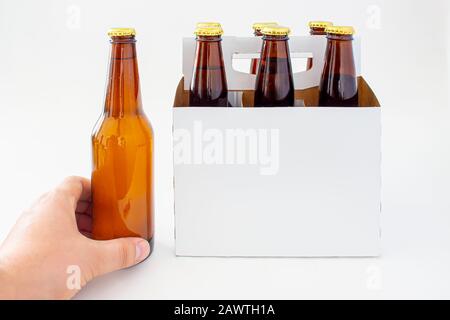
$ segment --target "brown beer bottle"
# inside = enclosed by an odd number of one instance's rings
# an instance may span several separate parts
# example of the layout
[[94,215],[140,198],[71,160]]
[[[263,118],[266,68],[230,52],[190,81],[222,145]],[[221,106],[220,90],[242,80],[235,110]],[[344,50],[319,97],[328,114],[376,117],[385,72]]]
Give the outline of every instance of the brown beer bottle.
[[136,50],[135,29],[121,28],[109,29],[108,34],[111,38],[111,55],[104,109],[102,114],[95,127],[92,137],[93,167],[92,178],[93,222],[93,239],[104,240],[122,237],[141,237],[147,239],[152,247],[154,232],[153,187],[153,130],[142,108]]
[[267,107],[290,106],[294,106],[294,86],[288,41],[289,28],[281,26],[266,26],[260,31],[263,35],[263,41],[260,62],[256,78],[254,103],[255,107]]
[[353,39],[354,29],[350,27],[331,26],[326,28],[328,42],[326,50],[324,68],[321,79],[320,84],[319,106],[330,106],[347,107],[358,106],[358,85],[356,75],[353,51]]
[[[278,23],[274,22],[256,22],[258,23],[254,23],[252,26],[254,32],[254,36],[257,37],[262,37],[261,29],[266,26],[271,26],[278,25]],[[258,68],[259,64],[259,60],[258,58],[254,58],[251,60],[250,69],[250,74],[254,74],[256,75]]]
[[[310,23],[309,21],[310,35],[313,36],[326,36],[326,34],[325,29],[330,26],[333,26],[333,23],[325,21],[311,21]],[[308,58],[307,62],[307,66],[306,70],[310,70],[312,68],[313,64],[313,60],[312,58]]]
[[224,32],[220,26],[199,26],[195,31],[197,44],[196,47],[196,54],[194,63],[193,74],[190,86],[189,102],[190,106],[228,107],[228,91],[221,44],[221,36]]

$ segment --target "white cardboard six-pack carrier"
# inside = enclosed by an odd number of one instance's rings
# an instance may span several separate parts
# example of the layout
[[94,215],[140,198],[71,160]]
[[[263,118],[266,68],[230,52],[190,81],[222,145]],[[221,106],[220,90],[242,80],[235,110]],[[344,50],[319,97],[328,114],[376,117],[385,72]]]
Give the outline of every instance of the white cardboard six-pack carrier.
[[357,38],[354,43],[359,86],[359,108],[317,108],[319,79],[323,68],[326,39],[308,36],[290,37],[289,44],[292,57],[313,57],[313,69],[294,74],[296,99],[304,101],[306,107],[264,108],[252,108],[255,76],[233,69],[233,60],[259,53],[262,40],[257,38],[224,37],[222,45],[231,104],[242,106],[230,108],[189,107],[189,86],[192,75],[195,50],[195,38],[183,38],[183,75],[176,92],[173,113],[175,221],[176,254],[180,256],[269,257],[374,257],[380,254],[381,168],[381,110],[377,98],[360,74],[360,43]]

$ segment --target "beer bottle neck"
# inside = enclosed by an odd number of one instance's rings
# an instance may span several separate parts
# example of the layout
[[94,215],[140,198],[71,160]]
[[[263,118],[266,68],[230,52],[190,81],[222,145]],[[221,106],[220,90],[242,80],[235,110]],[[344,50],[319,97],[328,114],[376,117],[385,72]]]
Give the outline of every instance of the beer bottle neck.
[[205,68],[210,67],[219,67],[223,66],[223,58],[221,46],[221,36],[198,36],[197,39],[197,49],[196,58],[198,63],[197,67],[201,67]]
[[354,77],[356,76],[355,65],[353,51],[353,37],[348,35],[328,35],[327,38],[328,39],[327,52],[326,54],[328,63],[329,72],[337,74],[348,75]]
[[106,95],[104,113],[110,116],[117,117],[121,117],[127,114],[137,114],[141,112],[142,107],[140,91],[138,68],[136,53],[135,37],[130,36],[128,37],[113,37],[111,41],[111,56]]
[[261,59],[287,59],[283,61],[290,64],[290,59],[288,41],[288,36],[281,36],[263,35],[263,47],[262,52]]
[[268,41],[280,41],[285,42],[290,39],[289,38],[287,35],[263,35],[263,40]]

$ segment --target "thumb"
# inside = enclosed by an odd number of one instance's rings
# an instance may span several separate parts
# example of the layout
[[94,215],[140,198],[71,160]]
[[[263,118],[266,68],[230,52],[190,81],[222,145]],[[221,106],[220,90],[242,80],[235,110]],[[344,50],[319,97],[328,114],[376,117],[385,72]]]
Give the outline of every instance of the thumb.
[[114,271],[130,267],[139,263],[146,259],[150,253],[150,245],[145,239],[137,238],[120,238],[118,239],[103,241],[94,241],[94,245],[93,254],[94,258],[92,267],[95,275],[102,275]]

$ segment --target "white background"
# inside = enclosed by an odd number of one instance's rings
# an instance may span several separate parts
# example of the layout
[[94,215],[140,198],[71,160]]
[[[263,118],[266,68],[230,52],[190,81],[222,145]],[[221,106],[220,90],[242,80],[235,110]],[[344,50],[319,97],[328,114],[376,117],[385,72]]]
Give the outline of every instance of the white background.
[[[156,250],[149,260],[135,268],[106,276],[88,285],[77,298],[236,298],[450,298],[450,210],[449,93],[449,3],[444,0],[418,0],[264,1],[152,1],[0,0],[0,194],[2,205],[0,216],[0,239],[4,238],[20,213],[33,199],[68,175],[90,176],[90,132],[102,109],[109,50],[107,28],[114,26],[131,26],[137,29],[138,51],[144,108],[156,131]],[[378,259],[247,259],[179,258],[174,257],[171,137],[171,107],[177,83],[181,75],[181,38],[192,34],[195,22],[206,20],[220,21],[228,35],[250,35],[253,21],[274,20],[291,27],[294,34],[305,34],[307,20],[328,19],[338,24],[353,24],[363,39],[362,72],[381,101],[383,108],[383,256]]]

